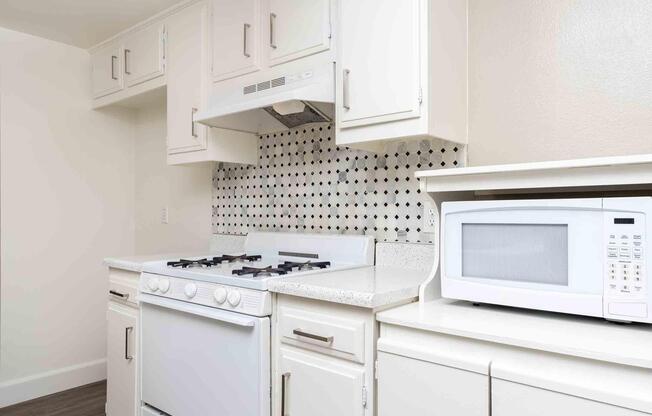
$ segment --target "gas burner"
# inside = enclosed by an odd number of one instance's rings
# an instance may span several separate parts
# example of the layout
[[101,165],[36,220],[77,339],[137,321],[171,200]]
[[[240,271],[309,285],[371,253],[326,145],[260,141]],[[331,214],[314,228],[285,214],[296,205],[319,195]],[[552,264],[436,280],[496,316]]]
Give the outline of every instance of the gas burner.
[[240,276],[251,274],[253,278],[259,275],[263,275],[270,276],[274,274],[281,275],[287,274],[288,270],[283,268],[274,268],[271,266],[261,268],[249,267],[245,266],[240,269],[233,270],[232,274]]
[[243,254],[241,255],[224,255],[217,257],[213,257],[212,262],[215,264],[219,264],[225,262],[230,262],[228,263],[239,261],[256,261],[261,259],[261,255],[251,255]]
[[174,267],[188,268],[189,267],[209,267],[214,266],[212,262],[205,258],[202,259],[192,260],[181,259],[177,261],[171,261],[167,262],[167,266]]
[[282,264],[278,265],[278,268],[286,269],[289,273],[295,269],[299,271],[317,269],[322,269],[326,268],[330,266],[330,261],[316,262],[307,261],[305,262],[296,262],[286,261]]

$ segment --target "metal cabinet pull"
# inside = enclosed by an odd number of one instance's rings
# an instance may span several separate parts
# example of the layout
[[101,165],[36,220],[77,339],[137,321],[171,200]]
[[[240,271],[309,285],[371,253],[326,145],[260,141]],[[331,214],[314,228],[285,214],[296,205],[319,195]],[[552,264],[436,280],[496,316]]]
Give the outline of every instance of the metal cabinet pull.
[[250,24],[246,23],[244,23],[243,30],[243,55],[248,58],[251,56],[248,52],[248,44],[247,40],[248,36],[248,30],[251,26]]
[[125,49],[124,52],[124,66],[125,74],[130,75],[131,73],[128,69],[128,54],[131,52],[130,49]]
[[298,336],[307,338],[327,343],[332,343],[333,339],[333,336],[323,336],[309,333],[297,328],[293,330],[293,334]]
[[274,49],[278,48],[275,42],[275,30],[274,25],[277,15],[274,13],[270,13],[270,47]]
[[344,69],[343,74],[343,108],[347,110],[350,110],[350,106],[349,85],[349,80],[350,70],[348,69]]
[[194,115],[198,110],[198,109],[193,107],[191,110],[191,136],[197,138],[198,136],[196,132],[194,119]]
[[131,331],[132,333],[133,327],[126,327],[125,330],[125,351],[124,356],[125,360],[129,361],[133,359],[133,355],[130,355],[129,348],[129,335]]
[[114,296],[119,297],[123,299],[127,299],[129,298],[129,294],[127,294],[119,292],[113,290],[109,290],[109,294],[110,294]]
[[118,78],[115,74],[115,63],[118,58],[117,56],[113,55],[111,57],[111,78],[114,80],[118,80]]
[[286,412],[286,394],[287,388],[286,383],[291,373],[287,372],[282,374],[281,391],[281,416],[289,416],[289,413]]

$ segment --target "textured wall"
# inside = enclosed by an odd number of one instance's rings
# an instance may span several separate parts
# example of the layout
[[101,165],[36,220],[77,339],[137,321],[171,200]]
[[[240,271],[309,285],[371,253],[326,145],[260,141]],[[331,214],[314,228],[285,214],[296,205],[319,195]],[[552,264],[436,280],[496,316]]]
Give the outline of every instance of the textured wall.
[[619,155],[652,152],[652,0],[469,0],[469,165],[477,165]]
[[465,162],[463,150],[457,145],[436,140],[414,140],[394,142],[387,147],[385,155],[339,147],[334,144],[332,125],[326,123],[261,137],[259,162],[257,166],[218,164],[213,176],[213,203],[212,224],[214,233],[241,234],[254,230],[370,234],[375,236],[378,241],[431,241],[432,235],[422,231],[424,205],[430,203],[429,197],[418,190],[418,181],[413,175],[415,170],[461,166]]

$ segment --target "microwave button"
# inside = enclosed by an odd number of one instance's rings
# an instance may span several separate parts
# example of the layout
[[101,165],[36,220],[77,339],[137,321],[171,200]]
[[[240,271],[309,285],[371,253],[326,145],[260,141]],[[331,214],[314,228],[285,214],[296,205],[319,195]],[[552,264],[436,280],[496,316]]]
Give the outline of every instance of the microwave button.
[[633,239],[636,240],[640,240],[642,239],[642,235],[638,234],[634,234],[636,235],[633,235]]
[[627,247],[621,247],[619,253],[620,258],[631,258],[631,253],[629,248]]
[[633,255],[634,259],[641,259],[643,254],[643,252],[642,248],[638,247],[634,247],[632,253],[633,251]]
[[615,247],[609,247],[608,250],[608,257],[611,258],[616,258],[618,254],[618,249]]
[[624,234],[620,236],[620,239],[623,240],[629,239],[629,236],[625,234]]

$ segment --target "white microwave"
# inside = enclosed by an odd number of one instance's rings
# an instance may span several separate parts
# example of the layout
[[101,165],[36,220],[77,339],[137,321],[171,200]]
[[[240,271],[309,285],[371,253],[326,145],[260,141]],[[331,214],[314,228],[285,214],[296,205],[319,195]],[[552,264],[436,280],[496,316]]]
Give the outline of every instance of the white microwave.
[[652,259],[646,246],[647,236],[652,236],[652,197],[627,197],[621,198],[464,201],[442,203],[441,228],[441,289],[444,298],[598,317],[620,321],[652,323],[652,293],[649,289],[649,266]]

